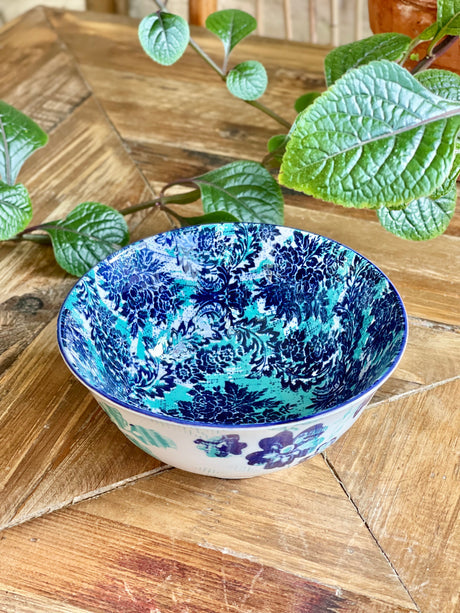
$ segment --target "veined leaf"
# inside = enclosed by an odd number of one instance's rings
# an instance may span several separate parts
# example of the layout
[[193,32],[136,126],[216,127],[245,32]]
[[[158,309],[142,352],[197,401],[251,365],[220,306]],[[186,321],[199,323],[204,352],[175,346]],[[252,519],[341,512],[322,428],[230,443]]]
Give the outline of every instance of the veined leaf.
[[457,192],[455,186],[449,192],[436,199],[429,197],[424,197],[411,202],[405,209],[399,210],[391,210],[385,207],[380,208],[377,213],[380,222],[385,229],[400,237],[412,240],[427,240],[435,237],[443,233],[446,229],[454,213],[457,199]]
[[263,65],[257,61],[247,61],[239,64],[229,71],[226,81],[227,87],[232,94],[237,97],[244,100],[254,100],[262,96],[266,89],[268,81],[267,74]]
[[[435,69],[431,69],[422,72],[416,75],[417,80],[434,93],[443,98],[455,101],[460,102],[460,76],[455,73],[445,70]],[[460,154],[457,153],[454,157],[452,167],[447,178],[430,196],[434,200],[452,190],[456,184],[457,179],[460,173]]]
[[450,171],[446,179],[429,197],[433,199],[436,199],[444,195],[449,192],[456,187],[457,179],[460,174],[460,154],[457,153],[454,158],[454,160]]
[[43,146],[47,143],[48,138],[46,134],[34,121],[24,114],[13,107],[0,100],[0,176],[4,183],[14,185],[21,167],[27,158],[37,149]]
[[385,33],[379,34],[335,48],[325,57],[325,72],[326,82],[328,86],[332,85],[335,81],[348,71],[353,68],[370,63],[371,61],[384,59],[395,61],[402,57],[407,51],[411,43],[411,38],[405,35],[396,33]]
[[437,5],[437,31],[426,53],[430,53],[436,44],[443,39],[446,35],[459,36],[460,34],[460,0],[438,0]]
[[453,101],[460,102],[460,76],[447,70],[435,69],[430,69],[419,73],[414,77],[428,89],[439,96]]
[[226,55],[228,56],[233,48],[243,39],[256,29],[257,25],[256,19],[247,13],[237,9],[227,9],[215,12],[208,16],[205,23],[207,29],[216,35],[223,43]]
[[108,206],[94,202],[80,203],[65,219],[45,225],[41,228],[50,235],[56,259],[59,265],[72,275],[81,276],[100,261],[126,244],[130,238],[124,217],[116,210]]
[[250,161],[236,161],[194,179],[201,191],[203,208],[206,214],[216,211],[226,211],[241,221],[271,223],[279,225],[283,223],[283,200],[280,188],[277,182],[261,164]]
[[311,92],[304,94],[297,99],[294,104],[294,107],[297,113],[300,113],[313,103],[321,94],[320,92]]
[[442,28],[452,22],[460,12],[460,0],[437,0],[437,22],[439,27]]
[[438,23],[434,22],[419,34],[417,36],[415,40],[414,38],[414,42],[418,43],[424,41],[428,41],[434,38],[438,30]]
[[0,182],[0,240],[6,240],[12,238],[19,232],[25,229],[32,216],[32,207],[29,195],[27,189],[21,184],[11,186],[4,183]]
[[162,65],[170,65],[176,62],[183,54],[188,44],[190,36],[189,27],[187,23],[182,17],[165,12],[152,13],[140,21],[138,33],[140,42],[144,50],[153,60]]
[[411,201],[431,194],[445,181],[452,167],[456,138],[460,125],[460,104],[441,98],[424,87],[406,70],[392,62],[381,60],[349,71],[297,118],[284,156],[279,179],[283,185],[344,206],[378,208],[383,205],[389,208],[398,208]]

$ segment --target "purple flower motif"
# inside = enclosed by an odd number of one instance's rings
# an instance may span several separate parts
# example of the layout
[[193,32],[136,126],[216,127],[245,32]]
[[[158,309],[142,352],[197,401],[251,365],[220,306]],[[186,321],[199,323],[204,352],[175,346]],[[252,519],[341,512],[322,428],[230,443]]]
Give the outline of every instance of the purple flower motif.
[[292,431],[286,430],[272,437],[261,439],[258,446],[263,450],[246,455],[246,458],[249,465],[264,465],[264,469],[280,468],[289,464],[296,460],[314,455],[321,444],[325,441],[321,435],[325,432],[326,428],[323,424],[318,423],[303,431],[294,437]]

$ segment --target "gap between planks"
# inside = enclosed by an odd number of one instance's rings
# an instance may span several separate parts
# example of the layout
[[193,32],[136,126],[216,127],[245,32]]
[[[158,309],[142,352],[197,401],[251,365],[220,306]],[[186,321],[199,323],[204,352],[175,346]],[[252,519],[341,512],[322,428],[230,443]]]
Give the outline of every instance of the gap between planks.
[[371,401],[365,410],[373,408],[396,401],[421,393],[432,390],[436,388],[455,381],[460,379],[460,374],[453,377],[432,383],[426,384],[414,389],[391,396],[391,398],[387,398],[374,402]]
[[418,613],[422,613],[421,610],[412,596],[409,590],[401,578],[400,575],[388,555],[380,544],[377,538],[371,529],[368,523],[363,516],[348,490],[331,462],[327,457],[327,450],[321,454],[332,475],[336,480],[351,504],[381,553],[397,578],[406,593],[412,602]]
[[[21,525],[33,520],[74,505],[80,502],[87,501],[97,498],[102,495],[121,488],[126,487],[136,482],[175,469],[170,465],[165,464],[152,470],[128,477],[122,480],[94,490],[75,496],[56,505],[50,506],[37,512],[24,516],[19,520],[10,522],[0,527],[0,533],[13,527]],[[29,495],[26,500],[30,497]]]

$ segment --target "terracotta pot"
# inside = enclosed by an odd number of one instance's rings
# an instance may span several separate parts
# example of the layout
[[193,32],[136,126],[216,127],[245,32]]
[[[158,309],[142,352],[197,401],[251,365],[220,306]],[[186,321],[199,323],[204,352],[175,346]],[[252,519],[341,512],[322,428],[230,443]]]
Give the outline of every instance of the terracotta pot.
[[[436,0],[368,0],[370,27],[374,33],[393,32],[398,32],[409,35],[413,38],[436,20],[436,10],[437,4]],[[433,66],[448,69],[460,73],[460,46],[458,40]],[[429,44],[425,43],[417,47],[416,52],[422,57]]]

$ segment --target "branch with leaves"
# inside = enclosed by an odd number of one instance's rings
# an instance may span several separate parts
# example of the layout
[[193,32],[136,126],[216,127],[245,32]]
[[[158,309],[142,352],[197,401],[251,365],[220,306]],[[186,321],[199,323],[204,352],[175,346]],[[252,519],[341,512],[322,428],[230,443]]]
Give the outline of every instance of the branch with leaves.
[[[144,50],[155,62],[168,66],[178,61],[189,46],[205,61],[224,83],[231,94],[262,112],[280,125],[284,131],[270,139],[262,162],[236,161],[199,176],[176,181],[165,186],[158,197],[119,211],[98,202],[81,203],[64,219],[27,227],[32,217],[32,205],[27,189],[16,181],[20,168],[29,155],[47,143],[47,136],[31,119],[4,102],[0,105],[0,240],[27,241],[52,244],[58,264],[72,275],[81,275],[103,258],[130,241],[125,216],[150,207],[160,207],[181,226],[228,221],[249,221],[283,224],[283,198],[279,184],[342,206],[374,209],[382,226],[397,236],[414,240],[425,240],[443,234],[454,214],[456,202],[456,180],[460,172],[460,154],[457,150],[460,125],[460,77],[452,72],[431,68],[432,63],[457,40],[460,33],[460,0],[438,0],[438,20],[414,39],[398,33],[381,34],[336,48],[325,58],[325,77],[327,88],[324,93],[308,92],[293,102],[298,115],[293,125],[259,101],[268,84],[266,69],[258,62],[250,59],[231,67],[231,53],[235,46],[256,29],[256,20],[245,12],[237,10],[218,11],[207,18],[206,27],[222,41],[223,51],[220,66],[191,38],[188,24],[180,17],[167,12],[158,0],[159,10],[142,20],[139,27],[139,39]],[[192,217],[180,216],[171,204],[185,205],[201,198],[204,216]],[[417,57],[418,44],[429,41],[425,57]],[[177,184],[190,189],[179,194],[170,191]],[[409,59],[418,61],[410,72],[405,66]]]

